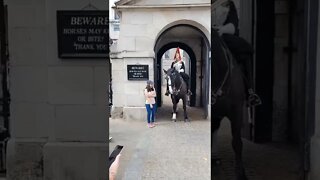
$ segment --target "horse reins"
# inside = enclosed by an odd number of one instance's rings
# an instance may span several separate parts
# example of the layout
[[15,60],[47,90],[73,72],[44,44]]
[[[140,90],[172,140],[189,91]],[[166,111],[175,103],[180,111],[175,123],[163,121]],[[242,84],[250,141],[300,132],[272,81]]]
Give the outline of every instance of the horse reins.
[[222,96],[223,92],[222,89],[224,86],[231,72],[230,61],[229,62],[230,56],[228,56],[230,53],[229,49],[227,48],[225,43],[220,39],[220,38],[219,36],[220,42],[223,46],[222,48],[227,64],[228,67],[222,82],[221,84],[217,89],[217,90],[213,92],[214,103],[217,98],[217,97]]
[[181,80],[180,87],[179,86],[178,90],[174,91],[178,94],[181,90],[182,86],[183,82],[182,84],[183,80],[181,76],[180,77],[180,82]]

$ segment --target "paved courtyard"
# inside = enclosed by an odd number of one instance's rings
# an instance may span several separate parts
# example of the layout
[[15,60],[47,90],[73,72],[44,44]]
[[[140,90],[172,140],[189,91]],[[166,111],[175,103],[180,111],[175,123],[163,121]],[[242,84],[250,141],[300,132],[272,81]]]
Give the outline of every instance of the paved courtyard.
[[188,110],[191,123],[184,123],[182,116],[182,109],[180,105],[177,122],[172,122],[171,117],[171,105],[164,105],[164,107],[159,108],[157,114],[157,126],[153,128],[147,128],[147,123],[144,121],[134,122],[129,120],[113,119],[110,120],[110,134],[113,138],[109,145],[110,153],[117,144],[124,145],[117,180],[156,180],[160,179],[169,180],[211,180],[210,132],[211,130],[210,124],[210,120],[203,119],[203,110],[198,108],[189,108]]
[[[188,108],[190,123],[184,123],[182,116],[182,108],[180,103],[178,113],[178,119],[176,123],[172,122],[171,117],[171,110],[172,106],[166,97],[164,97],[164,106],[158,109],[157,116],[157,126],[151,129],[147,128],[145,120],[135,121],[116,119],[110,119],[110,134],[113,138],[110,144],[110,153],[117,144],[124,145],[124,149],[121,158],[121,163],[118,174],[117,180],[139,180],[145,179],[186,180],[190,179],[195,180],[204,180],[208,179],[221,180],[234,180],[234,155],[231,144],[230,129],[229,122],[225,119],[222,123],[219,132],[219,154],[223,164],[212,169],[214,176],[211,179],[211,141],[211,121],[203,118],[204,113],[202,109],[198,108]],[[243,156],[246,170],[249,180],[299,180],[299,155],[295,146],[284,143],[278,143],[256,144],[244,139],[244,145]]]
[[[298,153],[295,146],[290,145],[282,143],[278,143],[256,144],[246,140],[243,140],[244,144],[243,157],[246,169],[247,177],[248,175],[249,180],[299,180],[299,158]],[[231,144],[230,129],[229,121],[225,118],[221,124],[221,128],[219,132],[219,154],[222,161],[221,166],[215,167],[213,171],[214,175],[213,179],[218,180],[234,180],[234,155]]]

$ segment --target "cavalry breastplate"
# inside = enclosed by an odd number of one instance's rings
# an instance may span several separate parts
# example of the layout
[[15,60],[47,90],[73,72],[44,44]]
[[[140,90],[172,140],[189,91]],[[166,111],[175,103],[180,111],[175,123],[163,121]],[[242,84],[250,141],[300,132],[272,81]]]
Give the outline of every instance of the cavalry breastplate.
[[182,65],[182,63],[178,62],[174,64],[173,67],[178,71],[181,69]]

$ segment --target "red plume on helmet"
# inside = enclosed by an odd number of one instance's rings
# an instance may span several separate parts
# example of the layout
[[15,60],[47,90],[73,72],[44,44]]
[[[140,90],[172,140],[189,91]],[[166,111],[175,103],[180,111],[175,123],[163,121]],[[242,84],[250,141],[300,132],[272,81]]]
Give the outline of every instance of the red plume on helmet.
[[174,61],[176,58],[177,52],[179,55],[179,61],[183,60],[181,58],[180,49],[181,48],[177,47],[174,57]]

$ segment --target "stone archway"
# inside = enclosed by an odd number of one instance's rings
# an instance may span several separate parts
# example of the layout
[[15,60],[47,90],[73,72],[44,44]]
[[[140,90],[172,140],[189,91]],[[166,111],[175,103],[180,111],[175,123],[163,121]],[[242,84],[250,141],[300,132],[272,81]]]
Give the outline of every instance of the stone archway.
[[[155,42],[154,50],[155,54],[154,71],[154,79],[156,83],[157,89],[157,94],[161,95],[162,91],[160,87],[162,79],[161,77],[162,73],[161,58],[164,53],[169,49],[179,47],[188,53],[190,58],[191,72],[189,75],[191,79],[190,88],[193,94],[190,99],[190,107],[202,107],[205,111],[206,118],[208,114],[209,95],[210,87],[209,89],[210,79],[210,55],[209,57],[210,49],[210,44],[206,35],[201,29],[195,26],[189,24],[175,24],[173,25],[167,25],[168,28],[162,30]],[[159,107],[162,105],[162,96],[158,96],[157,103]]]
[[[156,84],[157,94],[162,94],[162,90],[161,86],[162,82],[162,78],[158,76],[161,75],[162,71],[162,63],[161,58],[164,53],[169,49],[178,47],[182,49],[187,52],[190,57],[191,63],[191,74],[190,78],[191,78],[190,88],[193,93],[196,93],[196,83],[194,79],[196,78],[196,58],[195,54],[191,48],[186,44],[179,42],[172,42],[163,46],[156,54],[156,60],[154,64],[155,66],[155,74]],[[158,99],[157,97],[157,103],[158,107],[161,107],[162,103],[162,98],[160,95]],[[190,106],[195,106],[195,96],[192,96],[190,100]]]

